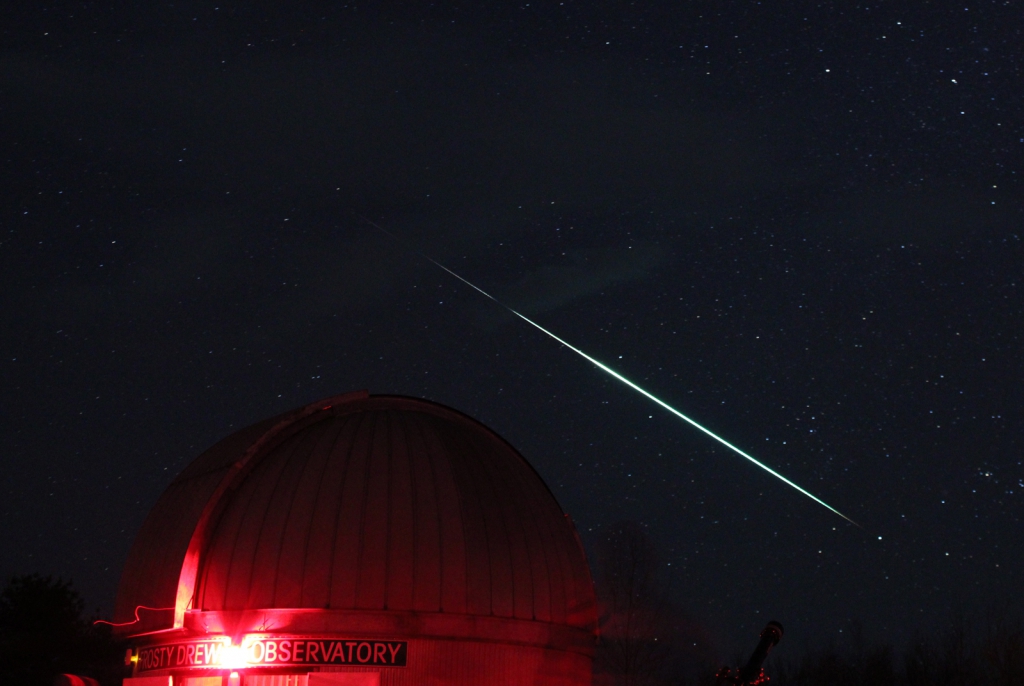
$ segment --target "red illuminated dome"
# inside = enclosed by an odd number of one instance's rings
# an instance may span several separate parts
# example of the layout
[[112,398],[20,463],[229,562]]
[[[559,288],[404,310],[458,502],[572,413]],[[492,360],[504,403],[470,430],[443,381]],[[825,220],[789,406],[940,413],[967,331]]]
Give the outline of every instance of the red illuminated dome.
[[405,664],[355,661],[353,654],[334,661],[264,664],[254,648],[242,676],[271,673],[261,667],[289,668],[297,674],[375,670],[377,683],[479,683],[498,659],[505,666],[501,683],[588,684],[597,618],[590,572],[573,526],[536,472],[512,447],[480,423],[448,408],[421,400],[359,393],[331,398],[238,431],[203,453],[176,478],[150,513],[129,554],[118,593],[115,622],[131,622],[121,631],[136,638],[147,675],[189,675],[198,667],[209,670],[223,665],[200,649],[208,664],[178,664],[154,643],[173,645],[199,641],[273,642],[299,645],[327,639],[346,636],[353,646],[403,643]]

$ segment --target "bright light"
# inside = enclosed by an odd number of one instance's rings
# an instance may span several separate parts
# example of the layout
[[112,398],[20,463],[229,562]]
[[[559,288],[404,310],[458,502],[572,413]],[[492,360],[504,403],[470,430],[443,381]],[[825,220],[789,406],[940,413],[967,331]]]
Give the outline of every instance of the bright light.
[[[417,254],[537,329],[585,359],[598,368],[702,432],[774,477],[825,508],[856,526],[861,527],[856,522],[822,500],[700,424],[607,366],[598,361],[497,299],[488,293],[421,251],[414,249]],[[400,238],[364,217],[364,221],[397,240],[404,243]]]
[[232,671],[229,676],[228,682],[229,686],[240,686],[240,680],[239,673],[235,671]]
[[[247,666],[244,650],[241,646],[229,645],[224,648],[221,655],[221,666],[225,668],[234,670],[243,668]],[[238,674],[232,671],[232,677]]]

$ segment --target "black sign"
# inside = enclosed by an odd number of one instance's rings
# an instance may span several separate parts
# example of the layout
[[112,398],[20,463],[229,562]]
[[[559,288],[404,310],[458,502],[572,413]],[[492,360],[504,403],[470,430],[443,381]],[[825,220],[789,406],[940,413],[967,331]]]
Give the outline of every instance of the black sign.
[[323,665],[356,665],[405,666],[407,657],[407,642],[345,639],[294,638],[290,639],[270,638],[260,638],[247,641],[243,646],[246,663],[250,666]]
[[192,669],[196,668],[233,669],[256,667],[282,667],[293,666],[336,665],[406,667],[408,649],[406,641],[392,641],[306,637],[272,637],[251,635],[245,637],[241,646],[232,646],[228,637],[223,637],[143,647],[139,650],[137,659],[139,672],[161,669]]
[[222,668],[225,656],[224,651],[230,647],[230,643],[227,638],[211,640],[195,641],[144,647],[139,650],[137,662],[139,672],[160,669],[204,667]]

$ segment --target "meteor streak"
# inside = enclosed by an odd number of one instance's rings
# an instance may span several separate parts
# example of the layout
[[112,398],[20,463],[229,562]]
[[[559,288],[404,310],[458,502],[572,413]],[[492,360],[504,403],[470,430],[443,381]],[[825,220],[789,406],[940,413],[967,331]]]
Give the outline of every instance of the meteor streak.
[[[479,293],[582,357],[595,366],[694,427],[789,486],[857,527],[862,528],[859,524],[798,485],[708,429],[620,374],[507,305],[426,254],[414,248],[410,248],[422,257]],[[408,246],[402,239],[366,218],[360,217],[365,221],[395,240]]]

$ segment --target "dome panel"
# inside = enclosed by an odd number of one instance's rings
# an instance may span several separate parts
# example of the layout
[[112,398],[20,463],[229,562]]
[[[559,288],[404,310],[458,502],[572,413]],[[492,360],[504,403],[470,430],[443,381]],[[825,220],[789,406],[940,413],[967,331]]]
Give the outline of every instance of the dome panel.
[[[409,473],[412,502],[411,515],[416,524],[416,535],[413,539],[412,554],[413,576],[411,607],[416,611],[438,611],[444,608],[441,596],[441,569],[448,565],[442,544],[440,520],[442,516],[435,474],[430,451],[418,426],[406,424],[405,435],[410,465]],[[435,557],[441,560],[441,564],[430,564],[425,561]]]
[[[552,623],[594,631],[597,615],[589,571],[574,528],[540,478],[516,451],[484,426],[460,413],[426,401],[361,393],[322,401],[239,431],[210,449],[183,471],[156,505],[132,550],[119,591],[116,621],[131,621],[136,604],[166,608],[190,599],[189,611],[235,613],[289,608],[367,613],[440,613]],[[172,616],[168,613],[148,615],[130,631],[170,628]]]
[[[415,543],[420,534],[413,513],[415,495],[412,488],[411,479],[414,458],[408,442],[408,427],[402,415],[387,413],[393,424],[390,433],[392,440],[390,446],[388,497],[391,503],[385,536],[386,554],[385,600],[384,609],[396,607],[412,610],[414,606],[413,600],[417,568],[415,556]],[[400,532],[411,532],[413,535],[401,535]]]
[[[388,541],[388,522],[391,516],[392,502],[389,491],[392,458],[389,419],[391,412],[385,411],[373,413],[374,419],[365,479],[361,524],[358,529],[359,549],[355,561],[358,570],[353,608],[366,610],[387,609],[385,581],[388,573],[387,557]],[[395,532],[399,540],[414,532],[408,531]],[[411,578],[407,570],[403,575]]]

